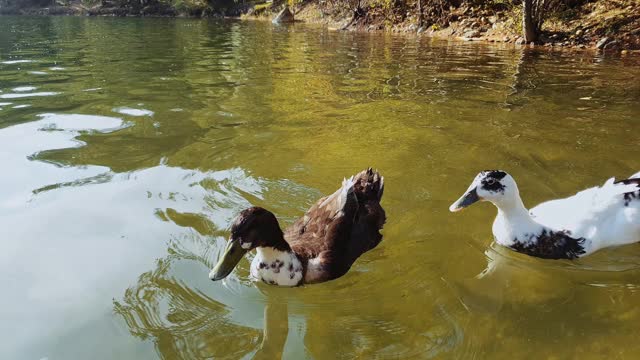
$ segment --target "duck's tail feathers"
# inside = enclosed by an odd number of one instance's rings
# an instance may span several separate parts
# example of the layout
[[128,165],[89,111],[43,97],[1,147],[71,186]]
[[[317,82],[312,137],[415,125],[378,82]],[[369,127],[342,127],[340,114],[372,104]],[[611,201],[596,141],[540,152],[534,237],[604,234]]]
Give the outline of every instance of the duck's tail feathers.
[[610,179],[605,185],[605,186],[611,182],[610,186],[615,186],[618,190],[616,191],[620,194],[634,193],[635,192],[640,191],[640,176],[634,175],[632,178],[616,181],[614,179]]
[[640,173],[639,173],[632,176],[632,178],[626,179],[615,182],[616,184],[625,186],[625,190],[628,190],[624,194],[624,203],[626,207],[631,203],[636,201],[640,201]]
[[379,202],[381,200],[384,190],[384,178],[378,171],[371,168],[365,170],[352,177],[354,185],[354,189],[359,201],[375,201]]
[[637,184],[636,184],[627,180],[616,181],[615,178],[610,178],[600,187],[596,187],[584,190],[578,193],[577,195],[584,193],[585,194],[591,194],[590,198],[593,204],[605,204],[611,201],[615,202],[620,196],[630,192],[638,191]]
[[343,178],[342,184],[342,188],[344,192],[351,190],[355,183],[354,176],[349,177],[351,178]]

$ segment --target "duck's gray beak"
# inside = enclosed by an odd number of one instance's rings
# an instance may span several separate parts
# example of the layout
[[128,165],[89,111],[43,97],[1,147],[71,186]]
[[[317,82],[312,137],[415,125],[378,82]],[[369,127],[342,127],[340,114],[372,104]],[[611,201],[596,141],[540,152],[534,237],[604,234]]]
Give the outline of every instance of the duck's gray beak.
[[472,187],[474,188],[468,190],[465,194],[450,206],[449,209],[452,212],[456,212],[461,210],[467,207],[480,200],[481,200],[477,193],[476,187]]
[[219,260],[217,264],[209,274],[209,278],[214,281],[221,280],[228,276],[235,267],[246,253],[248,251],[241,247],[240,241],[236,239],[231,239],[228,243],[222,256]]

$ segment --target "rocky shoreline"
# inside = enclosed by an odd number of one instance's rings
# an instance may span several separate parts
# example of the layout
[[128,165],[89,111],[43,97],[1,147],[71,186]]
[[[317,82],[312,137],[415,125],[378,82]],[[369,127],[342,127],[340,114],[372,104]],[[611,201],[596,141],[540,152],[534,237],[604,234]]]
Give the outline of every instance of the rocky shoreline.
[[494,43],[511,43],[524,46],[540,46],[561,49],[588,49],[625,55],[640,52],[640,6],[611,7],[606,4],[592,3],[581,13],[575,13],[575,17],[564,22],[556,21],[549,24],[536,43],[527,44],[520,33],[521,15],[506,11],[499,11],[478,7],[461,7],[450,12],[443,24],[424,24],[420,27],[413,17],[389,26],[382,20],[371,17],[364,17],[359,21],[348,20],[343,16],[330,16],[312,4],[303,5],[296,10],[296,18],[306,22],[314,22],[323,23],[334,29],[364,31],[383,31],[441,38],[453,38],[464,41],[480,41]]
[[[389,22],[386,15],[382,17],[374,11],[359,16],[343,9],[328,9],[322,6],[323,2],[309,1],[292,8],[296,21],[323,24],[334,30],[355,31],[379,31],[411,34],[441,38],[454,38],[464,41],[477,41],[507,43],[526,46],[539,46],[562,49],[589,49],[626,55],[640,52],[640,4],[636,7],[632,5],[615,7],[599,2],[592,3],[580,12],[576,12],[574,18],[550,23],[535,44],[527,44],[519,33],[520,18],[509,11],[469,6],[451,9],[443,23],[422,23],[409,16],[399,21]],[[187,11],[179,11],[166,3],[153,2],[149,5],[136,8],[118,7],[108,1],[102,1],[101,5],[86,7],[79,2],[71,1],[67,6],[15,9],[0,8],[0,14],[27,15],[57,15],[175,17],[238,17],[244,19],[254,19],[271,20],[286,6],[277,6],[270,3],[259,5],[244,5],[240,4],[223,12],[206,9]]]

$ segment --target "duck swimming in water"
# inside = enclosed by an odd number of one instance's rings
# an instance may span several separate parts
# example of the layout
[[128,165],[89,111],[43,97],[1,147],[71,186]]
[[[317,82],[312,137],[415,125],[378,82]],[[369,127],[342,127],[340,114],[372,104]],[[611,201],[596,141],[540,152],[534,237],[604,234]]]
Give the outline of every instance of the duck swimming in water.
[[331,195],[322,198],[299,219],[283,233],[274,214],[260,207],[253,207],[243,210],[236,218],[231,227],[231,236],[223,255],[209,275],[211,280],[220,280],[228,276],[236,265],[249,250],[256,249],[257,253],[251,264],[250,272],[253,278],[273,285],[288,286],[296,286],[306,283],[316,283],[331,280],[344,275],[359,256],[377,246],[383,237],[379,231],[385,222],[385,213],[380,203],[384,188],[383,177],[376,171],[370,168],[342,182],[342,187]]
[[522,253],[538,257],[552,259],[573,259],[588,255],[603,248],[640,242],[640,172],[627,179],[616,182],[612,177],[603,186],[590,188],[567,198],[545,202],[528,211],[523,205],[515,180],[508,173],[498,170],[487,170],[479,173],[462,197],[450,206],[450,211],[456,212],[478,201],[489,201],[498,208],[498,214],[493,224],[493,233],[497,243]]

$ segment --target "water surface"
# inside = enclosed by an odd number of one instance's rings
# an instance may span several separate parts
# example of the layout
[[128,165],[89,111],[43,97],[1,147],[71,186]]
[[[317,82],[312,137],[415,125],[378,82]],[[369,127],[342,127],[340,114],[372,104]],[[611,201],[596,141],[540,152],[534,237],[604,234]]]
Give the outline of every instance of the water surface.
[[[333,32],[311,26],[275,27],[267,23],[169,19],[54,18],[2,17],[0,21],[0,272],[0,334],[2,359],[248,359],[252,358],[323,359],[475,358],[480,359],[638,358],[640,354],[640,246],[606,250],[576,262],[539,260],[496,248],[489,228],[496,211],[484,203],[455,216],[447,211],[480,169],[507,169],[518,181],[525,203],[529,206],[604,182],[610,176],[625,177],[640,170],[640,62],[637,57],[609,58],[586,52],[560,52],[377,34]],[[377,168],[387,177],[383,204],[389,216],[381,246],[361,257],[349,273],[335,282],[282,290],[249,281],[246,259],[226,281],[212,283],[206,275],[224,246],[229,221],[241,209],[254,204],[272,210],[286,226],[323,195],[334,191],[342,179],[370,165]]]

